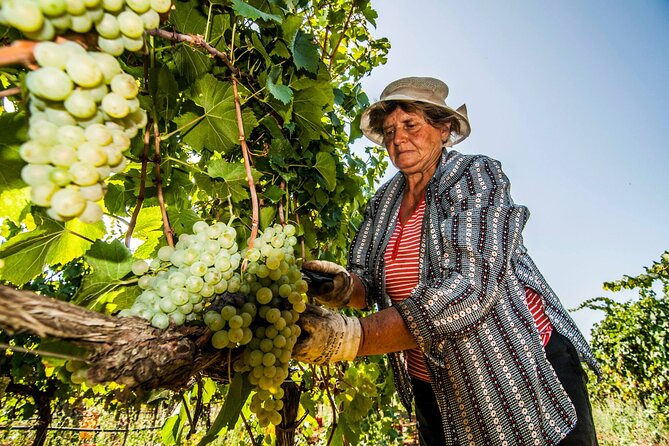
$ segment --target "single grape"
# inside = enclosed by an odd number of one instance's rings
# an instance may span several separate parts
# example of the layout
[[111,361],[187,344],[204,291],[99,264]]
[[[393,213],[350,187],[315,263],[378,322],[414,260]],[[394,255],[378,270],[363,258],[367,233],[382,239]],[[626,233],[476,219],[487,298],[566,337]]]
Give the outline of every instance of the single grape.
[[172,5],[172,1],[170,0],[151,0],[151,9],[152,9],[161,14],[166,12],[170,10]]
[[64,189],[61,189],[54,193],[51,199],[51,208],[59,215],[65,217],[75,217],[81,214],[84,210],[86,206],[86,200],[81,196],[77,190],[68,188]]
[[83,54],[71,55],[66,64],[66,71],[70,78],[78,85],[83,87],[92,88],[100,84],[104,79],[103,75],[94,58],[85,53]]
[[138,52],[142,50],[144,46],[144,41],[143,36],[136,38],[131,38],[127,36],[123,35],[122,38],[123,44],[126,50],[133,52]]
[[122,9],[125,5],[125,0],[102,0],[101,5],[106,11],[115,12],[121,11]]
[[36,61],[41,67],[45,67],[50,66],[62,70],[65,68],[66,56],[66,51],[62,49],[59,45],[53,42],[42,42],[37,44],[36,44],[33,50],[33,55]]
[[72,115],[78,118],[84,119],[92,117],[97,113],[97,106],[95,101],[89,93],[83,90],[74,90],[64,102],[65,109]]
[[37,4],[44,15],[53,17],[61,15],[65,13],[67,9],[67,5],[65,0],[36,0]]
[[121,32],[126,36],[132,38],[137,38],[141,37],[144,31],[144,24],[141,18],[134,12],[130,10],[125,10],[119,14],[117,18]]
[[131,265],[131,269],[133,273],[137,276],[142,276],[148,272],[149,268],[148,264],[146,261],[142,260],[137,260]]
[[103,99],[101,105],[102,110],[108,115],[113,118],[123,118],[127,116],[130,112],[129,106],[125,98],[118,94],[113,92],[106,94]]
[[38,206],[46,207],[50,206],[52,195],[59,189],[54,183],[48,182],[44,182],[31,186],[30,193],[31,201]]
[[88,127],[85,130],[85,135],[89,142],[96,144],[100,146],[105,146],[113,142],[113,138],[112,131],[104,125],[100,124],[96,124]]
[[140,15],[141,18],[144,24],[144,29],[154,29],[159,28],[160,24],[160,16],[155,10],[151,9]]
[[104,188],[101,183],[98,183],[88,186],[79,187],[79,192],[86,200],[95,202],[101,200],[104,196]]
[[63,15],[51,17],[50,21],[54,28],[61,32],[66,31],[70,29],[71,21],[71,17],[67,14],[63,14]]
[[62,167],[56,167],[50,171],[49,178],[50,182],[60,187],[64,187],[68,185],[72,182],[73,178],[72,174],[66,168]]
[[68,14],[73,15],[83,15],[86,11],[86,6],[83,0],[66,0],[66,6]]
[[151,4],[150,0],[126,0],[126,3],[128,7],[129,7],[135,12],[139,14],[144,13],[150,9],[151,5]]
[[21,175],[22,180],[26,183],[32,186],[42,183],[49,182],[49,175],[53,167],[49,165],[42,164],[38,165],[34,164],[28,164],[22,168]]
[[44,23],[44,19],[42,12],[37,4],[30,1],[22,0],[4,0],[2,4],[2,11],[5,18],[10,25],[25,33],[39,31],[42,27]]
[[80,33],[87,33],[92,29],[93,25],[93,21],[88,14],[83,14],[81,15],[71,15],[71,21],[70,28],[74,31]]
[[216,332],[212,337],[211,341],[213,346],[218,349],[222,349],[227,347],[230,342],[227,331],[222,330]]
[[112,78],[110,85],[112,92],[116,93],[120,95],[126,99],[131,99],[135,98],[138,94],[139,90],[138,86],[134,77],[126,73],[118,74]]
[[81,161],[78,161],[69,166],[69,172],[73,175],[73,182],[80,186],[89,186],[93,185],[99,181],[100,177],[99,173],[94,166]]
[[155,327],[161,329],[166,329],[169,325],[169,319],[167,315],[162,313],[156,313],[151,320],[151,324]]
[[119,38],[121,33],[118,21],[116,17],[112,14],[108,13],[104,13],[102,18],[95,25],[96,30],[100,36],[106,39],[115,39]]
[[108,39],[98,35],[98,45],[102,51],[109,54],[113,56],[121,56],[125,50],[125,46],[123,40],[121,36],[113,39]]
[[57,68],[50,66],[40,68],[29,73],[26,77],[26,84],[29,91],[42,98],[54,101],[61,101],[66,99],[72,91],[74,86],[72,81],[68,75]]

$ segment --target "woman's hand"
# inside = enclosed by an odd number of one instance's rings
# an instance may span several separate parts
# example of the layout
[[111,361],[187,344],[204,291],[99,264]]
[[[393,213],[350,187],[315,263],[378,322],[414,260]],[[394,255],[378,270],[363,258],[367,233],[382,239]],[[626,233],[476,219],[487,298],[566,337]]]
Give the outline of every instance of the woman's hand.
[[321,304],[333,308],[339,308],[347,305],[351,299],[354,289],[353,279],[347,270],[343,267],[333,262],[317,260],[303,262],[302,270],[307,272],[304,276],[309,277],[308,271],[312,271],[321,275],[331,277],[332,280],[308,280],[309,286],[307,294]]
[[322,365],[345,360],[350,361],[356,357],[360,347],[362,333],[361,324],[358,318],[345,316],[315,305],[308,305],[306,310],[300,316],[298,323],[301,329],[301,333],[294,347],[292,357],[302,362]]

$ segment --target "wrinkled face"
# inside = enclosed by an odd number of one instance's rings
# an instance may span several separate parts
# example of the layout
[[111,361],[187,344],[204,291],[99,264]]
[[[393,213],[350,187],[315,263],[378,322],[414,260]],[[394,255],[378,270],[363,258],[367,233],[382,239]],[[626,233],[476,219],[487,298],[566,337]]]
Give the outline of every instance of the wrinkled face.
[[432,174],[435,170],[441,154],[443,144],[448,138],[450,130],[450,123],[445,124],[442,129],[435,127],[427,122],[421,113],[407,112],[398,107],[384,119],[383,128],[384,145],[385,145],[393,165],[406,175],[417,173]]

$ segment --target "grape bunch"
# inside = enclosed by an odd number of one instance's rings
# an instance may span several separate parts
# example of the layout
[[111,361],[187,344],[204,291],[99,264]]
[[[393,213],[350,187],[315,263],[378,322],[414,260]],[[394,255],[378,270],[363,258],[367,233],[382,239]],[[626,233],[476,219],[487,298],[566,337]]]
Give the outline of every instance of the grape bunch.
[[116,56],[120,55],[125,51],[140,51],[144,45],[143,35],[145,30],[158,28],[160,24],[160,14],[168,12],[172,5],[170,0],[0,0],[0,23],[14,27],[33,40],[52,40],[56,35],[69,31],[80,33],[87,33],[94,29],[98,35],[98,45],[103,51]]
[[[249,308],[249,318],[253,323],[253,336],[245,347],[240,359],[233,364],[235,371],[247,373],[250,383],[255,386],[256,391],[251,399],[250,410],[255,413],[261,426],[278,425],[281,421],[280,411],[283,405],[283,390],[280,386],[289,375],[289,365],[293,348],[301,329],[297,324],[300,315],[306,308],[306,293],[308,285],[303,279],[295,258],[295,246],[297,242],[294,226],[289,224],[284,226],[276,225],[269,227],[255,240],[253,248],[243,250],[243,256],[248,262],[240,292],[248,295],[247,301],[240,310],[242,317]],[[224,321],[227,316],[221,310],[221,316]]]
[[104,196],[106,179],[109,175],[123,171],[127,163],[124,153],[130,146],[131,140],[146,123],[147,117],[138,100],[138,87],[134,78],[123,72],[116,58],[104,53],[87,51],[75,43],[41,42],[34,47],[34,56],[40,67],[27,74],[25,83],[29,94],[29,140],[22,145],[19,152],[23,160],[28,163],[21,172],[22,178],[31,188],[31,200],[39,206],[46,207],[50,217],[60,221],[77,218],[86,223],[101,221],[102,210],[98,203]]
[[136,316],[149,320],[155,328],[166,329],[171,322],[178,326],[182,325],[187,321],[196,320],[215,296],[226,292],[233,293],[238,291],[241,285],[240,275],[236,271],[239,267],[241,258],[236,241],[236,231],[232,227],[220,222],[210,225],[201,220],[193,225],[193,234],[182,234],[174,248],[165,245],[158,250],[157,258],[149,263],[142,260],[133,263],[132,272],[139,277],[138,286],[143,290],[130,308],[120,312],[118,316]]
[[[138,261],[132,265],[133,274],[139,276],[138,284],[143,290],[130,309],[120,311],[119,316],[137,316],[149,320],[153,326],[162,329],[167,328],[171,322],[178,326],[188,321],[202,320],[213,333],[210,343],[218,349],[243,347],[241,356],[233,365],[234,371],[248,374],[248,380],[256,388],[249,407],[257,416],[261,426],[280,424],[283,393],[281,385],[288,376],[293,347],[300,333],[297,323],[299,316],[306,308],[306,292],[309,285],[302,278],[295,254],[296,228],[292,224],[269,227],[255,239],[253,248],[247,248],[238,253],[235,228],[219,222],[210,225],[200,220],[193,227],[194,234],[182,234],[174,248],[163,246],[158,250],[157,259],[150,262]],[[243,301],[217,305],[216,296],[227,292],[243,296]],[[242,258],[246,264],[242,272]]]

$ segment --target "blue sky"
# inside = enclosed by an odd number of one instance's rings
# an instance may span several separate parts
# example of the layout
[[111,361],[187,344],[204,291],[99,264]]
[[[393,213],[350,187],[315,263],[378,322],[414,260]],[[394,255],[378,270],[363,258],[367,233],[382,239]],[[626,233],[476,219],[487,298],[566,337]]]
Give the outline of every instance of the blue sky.
[[[464,2],[416,0],[379,0],[371,2],[379,16],[373,36],[388,37],[392,45],[387,64],[374,70],[362,84],[373,102],[387,83],[404,76],[432,76],[444,80],[450,86],[449,104],[455,107],[467,103],[473,134],[454,149],[466,153],[482,153],[500,160],[511,181],[513,200],[530,208],[531,216],[523,235],[530,253],[567,308],[572,308],[591,297],[606,296],[624,300],[634,295],[604,292],[602,282],[640,273],[669,246],[669,2],[648,0],[639,1],[565,0],[558,2],[521,0],[506,2],[472,0]],[[586,335],[603,314],[598,312],[584,310],[571,314]]]

